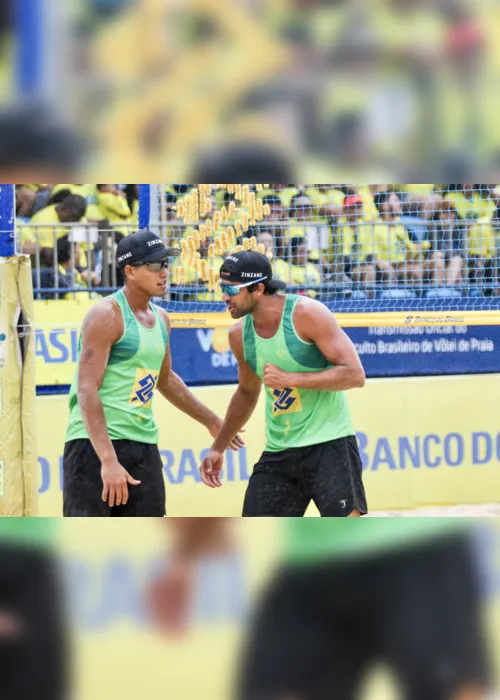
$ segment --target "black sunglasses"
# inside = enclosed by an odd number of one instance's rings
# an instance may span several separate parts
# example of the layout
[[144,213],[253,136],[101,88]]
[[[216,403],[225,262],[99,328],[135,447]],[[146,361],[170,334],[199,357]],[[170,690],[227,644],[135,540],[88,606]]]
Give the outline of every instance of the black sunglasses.
[[161,260],[163,261],[156,262],[136,263],[131,266],[136,267],[143,267],[143,266],[148,268],[148,270],[157,272],[163,269],[168,268],[169,263],[168,260]]

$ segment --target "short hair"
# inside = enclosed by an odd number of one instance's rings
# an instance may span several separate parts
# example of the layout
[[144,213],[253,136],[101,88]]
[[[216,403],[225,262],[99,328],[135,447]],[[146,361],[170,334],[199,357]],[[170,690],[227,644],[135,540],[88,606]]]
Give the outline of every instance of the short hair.
[[375,194],[374,198],[374,202],[377,209],[380,215],[382,212],[382,206],[388,202],[389,198],[392,193],[387,191],[379,192]]
[[66,209],[71,209],[80,215],[80,219],[84,216],[86,211],[87,205],[85,198],[79,195],[69,194],[60,204]]
[[71,191],[68,187],[58,191],[49,197],[47,202],[47,206],[60,204],[69,196],[73,193]]

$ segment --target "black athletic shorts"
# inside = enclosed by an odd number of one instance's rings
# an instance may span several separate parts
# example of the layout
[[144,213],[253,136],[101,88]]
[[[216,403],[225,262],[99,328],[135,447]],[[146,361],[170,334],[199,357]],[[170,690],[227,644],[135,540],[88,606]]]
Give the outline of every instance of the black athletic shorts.
[[4,700],[67,700],[69,696],[69,636],[66,623],[65,605],[60,583],[58,567],[51,554],[13,545],[0,545],[0,615],[7,613],[19,621],[21,629],[18,638],[0,637],[0,697]]
[[101,476],[101,463],[89,439],[78,439],[67,443],[65,447],[63,469],[64,485],[63,489],[64,501],[64,517],[166,517],[166,496],[162,460],[157,446],[128,440],[113,441],[118,460],[134,479],[141,481],[140,486],[128,485],[129,499],[126,505],[115,506],[111,507],[102,500],[103,484]]
[[303,517],[312,500],[323,517],[348,517],[356,508],[363,515],[367,515],[367,501],[362,479],[362,464],[356,437],[352,436],[308,447],[293,448],[280,452],[264,452],[259,462],[255,467],[248,486],[244,504],[243,517]]
[[379,661],[388,666],[402,686],[400,697],[410,700],[452,700],[457,689],[470,685],[488,686],[489,662],[481,624],[482,602],[473,553],[468,539],[454,537],[392,555],[387,554],[357,563],[332,563],[282,571],[274,582],[257,611],[243,655],[236,696],[240,700],[356,700],[367,675]]

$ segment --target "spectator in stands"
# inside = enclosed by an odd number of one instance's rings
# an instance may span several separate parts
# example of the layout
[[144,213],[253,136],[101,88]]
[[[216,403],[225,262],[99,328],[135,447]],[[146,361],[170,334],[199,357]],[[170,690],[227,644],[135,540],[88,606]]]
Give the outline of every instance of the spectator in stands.
[[327,184],[314,184],[306,189],[304,194],[311,198],[316,211],[316,215],[324,219],[331,219],[341,216],[343,212],[344,191],[338,186]]
[[[321,275],[319,266],[312,263],[308,260],[308,250],[304,238],[299,237],[290,239],[291,261],[290,275],[287,281],[294,286],[300,286],[299,293],[313,298],[319,297],[319,288],[321,284]],[[307,289],[308,285],[315,289]]]
[[87,211],[87,216],[89,216],[91,211],[91,205],[97,205],[97,188],[95,184],[70,183],[72,184],[57,184],[50,188],[50,195],[51,199],[62,190],[69,191],[69,194],[80,195],[86,200],[88,208]]
[[500,208],[497,208],[492,217],[484,217],[477,220],[470,228],[468,232],[468,247],[469,279],[478,291],[491,295],[493,286],[495,286],[495,295],[498,295],[497,283],[498,279],[498,262],[496,241],[500,231]]
[[483,218],[491,218],[495,210],[495,204],[490,197],[489,192],[485,193],[487,197],[483,197],[479,186],[471,183],[456,185],[449,185],[449,192],[445,195],[445,199],[454,203],[459,216],[462,221],[466,222],[469,227],[477,220]]
[[274,244],[278,251],[283,251],[285,244],[285,237],[287,234],[287,229],[289,214],[289,210],[284,206],[280,197],[277,193],[263,197],[263,204],[269,206],[271,211],[270,215],[266,216],[263,222],[261,222],[261,227],[265,227],[266,231],[270,231],[274,240]]
[[[73,194],[70,188],[63,188],[55,187],[50,194],[47,201],[46,206],[57,205],[61,203],[69,196]],[[86,214],[88,210],[87,207]]]
[[424,208],[424,202],[420,199],[416,198],[402,203],[402,215],[399,222],[405,227],[411,240],[416,243],[420,243],[426,239],[428,235],[428,222]]
[[366,221],[373,221],[379,217],[378,211],[374,202],[374,197],[377,192],[387,190],[387,185],[376,184],[374,185],[360,185],[356,187],[346,187],[346,194],[358,195],[362,197],[364,208],[364,217]]
[[459,223],[458,213],[454,204],[451,201],[445,200],[439,204],[434,213],[433,220],[433,227],[431,231],[431,243],[433,251],[437,251],[442,253],[446,269],[446,285],[452,287],[463,283],[465,267],[463,258],[464,252],[463,233]]
[[122,287],[125,281],[123,270],[116,265],[116,251],[118,243],[124,238],[124,234],[114,230],[110,230],[109,223],[101,227],[100,236],[100,245],[102,250],[101,263],[97,270],[100,275],[100,284],[104,287]]
[[313,203],[311,198],[304,195],[297,195],[292,198],[290,213],[290,223],[288,228],[286,246],[291,238],[303,238],[308,251],[308,258],[318,263],[321,261],[322,253],[328,251],[332,236],[333,218],[330,226],[323,221],[318,220]]
[[379,272],[389,281],[395,280],[418,285],[422,283],[423,269],[418,259],[422,247],[412,242],[405,227],[400,223],[402,211],[401,201],[397,194],[386,191],[377,193],[374,198],[375,205],[380,215],[381,221],[375,224],[375,241],[376,265]]
[[344,200],[343,208],[345,216],[343,223],[338,225],[337,234],[343,242],[344,264],[344,272],[354,283],[358,284],[370,295],[375,295],[375,284],[376,280],[374,227],[364,219],[364,201],[360,195],[347,195]]
[[[97,184],[97,205],[101,213],[101,218],[109,221],[115,229],[119,230],[123,235],[127,235],[133,231],[129,221],[132,213],[127,202],[126,196],[124,191],[114,184]],[[118,225],[123,224],[123,226]]]
[[30,217],[32,216],[36,198],[36,192],[30,188],[23,185],[16,185],[16,218],[25,222],[29,221]]
[[270,209],[270,214],[266,216],[266,221],[273,221],[282,222],[287,216],[288,212],[286,208],[284,207],[280,197],[276,194],[271,194],[263,197],[263,206],[268,205]]
[[[80,288],[97,285],[99,280],[95,273],[80,267],[77,262],[80,257],[79,243],[70,243],[70,236],[64,236],[57,241],[57,271],[51,268],[45,271],[42,283],[42,287],[49,289],[74,290]],[[65,294],[63,298],[70,298],[71,294]]]
[[24,227],[22,231],[23,250],[28,253],[32,253],[37,241],[40,249],[40,258],[42,265],[52,266],[53,260],[54,243],[60,238],[68,234],[68,227],[64,224],[78,223],[84,218],[87,206],[84,198],[78,195],[69,195],[60,203],[43,208],[32,217],[31,222],[37,228],[30,228]]
[[127,203],[131,212],[130,222],[134,224],[137,228],[139,219],[139,192],[137,184],[127,184],[124,191]]
[[288,263],[282,258],[277,255],[274,237],[272,231],[261,231],[258,236],[258,242],[263,245],[265,254],[272,256],[271,259],[271,263],[273,270],[273,276],[284,281],[288,281],[290,277],[290,263]]
[[43,208],[48,205],[53,186],[50,184],[38,184],[32,189],[35,193],[35,200],[32,213],[32,216]]

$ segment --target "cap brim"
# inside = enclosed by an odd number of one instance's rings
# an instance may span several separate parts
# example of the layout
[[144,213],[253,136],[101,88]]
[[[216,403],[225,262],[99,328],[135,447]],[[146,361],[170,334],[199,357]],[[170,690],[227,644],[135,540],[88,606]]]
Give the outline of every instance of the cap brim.
[[[269,280],[266,280],[266,284],[270,287],[277,290],[282,290],[286,289],[287,285],[284,281],[277,279],[273,278]],[[233,279],[221,279],[221,283],[227,285],[232,285],[237,286],[242,284],[249,281],[240,279],[239,280]]]
[[152,253],[140,261],[142,263],[146,263],[159,262],[169,257],[179,257],[181,254],[181,250],[177,248],[165,248],[167,249],[158,250]]

